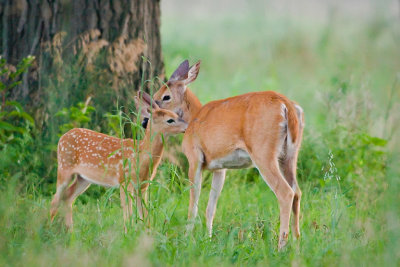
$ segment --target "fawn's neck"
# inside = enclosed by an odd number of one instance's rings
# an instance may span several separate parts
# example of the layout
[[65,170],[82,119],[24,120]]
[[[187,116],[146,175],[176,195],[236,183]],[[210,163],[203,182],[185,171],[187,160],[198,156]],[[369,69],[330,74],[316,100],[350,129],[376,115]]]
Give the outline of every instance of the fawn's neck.
[[150,124],[146,130],[145,135],[145,136],[141,142],[140,143],[140,150],[141,154],[151,154],[151,155],[153,162],[156,162],[160,160],[163,152],[163,144],[162,137],[161,133],[156,133],[152,131],[151,132],[151,127]]
[[183,118],[188,122],[190,122],[200,109],[201,109],[202,105],[201,103],[195,94],[188,88],[187,88],[184,95],[184,101],[186,104],[186,106],[189,116],[188,118]]

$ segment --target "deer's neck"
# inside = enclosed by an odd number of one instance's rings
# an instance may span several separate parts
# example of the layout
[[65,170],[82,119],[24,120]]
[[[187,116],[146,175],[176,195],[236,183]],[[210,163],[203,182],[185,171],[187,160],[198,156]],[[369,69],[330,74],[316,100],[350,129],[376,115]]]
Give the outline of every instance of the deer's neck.
[[188,88],[187,88],[184,95],[184,100],[186,104],[187,112],[188,116],[187,118],[183,118],[189,123],[198,112],[201,109],[202,105],[201,103],[194,93]]

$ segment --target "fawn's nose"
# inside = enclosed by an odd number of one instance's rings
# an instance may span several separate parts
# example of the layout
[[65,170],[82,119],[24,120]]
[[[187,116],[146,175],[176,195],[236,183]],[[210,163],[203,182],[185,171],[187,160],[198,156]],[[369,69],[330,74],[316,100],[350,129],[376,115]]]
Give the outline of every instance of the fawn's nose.
[[148,124],[149,118],[144,118],[142,122],[142,126],[145,130],[146,129]]

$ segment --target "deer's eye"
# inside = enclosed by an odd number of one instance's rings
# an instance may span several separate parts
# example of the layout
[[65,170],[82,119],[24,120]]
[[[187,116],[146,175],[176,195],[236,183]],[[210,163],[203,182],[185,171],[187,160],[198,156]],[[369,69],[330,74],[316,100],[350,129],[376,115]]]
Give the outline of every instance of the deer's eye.
[[167,101],[171,99],[172,98],[168,95],[164,96],[162,100],[165,101]]
[[171,124],[175,122],[175,120],[171,119],[170,119],[166,121],[168,122],[166,123]]

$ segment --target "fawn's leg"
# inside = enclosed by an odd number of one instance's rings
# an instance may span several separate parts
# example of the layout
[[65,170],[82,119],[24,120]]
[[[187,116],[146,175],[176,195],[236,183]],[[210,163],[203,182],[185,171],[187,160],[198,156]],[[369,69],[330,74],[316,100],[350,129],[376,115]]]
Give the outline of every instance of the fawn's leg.
[[129,183],[128,185],[121,184],[120,187],[120,196],[121,206],[123,211],[124,225],[124,230],[126,234],[127,232],[127,222],[131,223],[132,213],[132,209],[133,185]]
[[77,177],[73,184],[68,188],[66,192],[65,201],[67,205],[67,208],[65,216],[65,223],[68,229],[72,229],[73,225],[72,205],[76,198],[85,191],[86,191],[89,186],[90,186],[90,182],[82,178],[81,176],[77,175]]
[[57,189],[55,194],[51,203],[51,207],[50,211],[51,221],[53,221],[56,214],[57,214],[59,206],[60,206],[60,201],[64,200],[65,189],[67,188],[73,177],[73,174],[69,172],[63,171],[65,172],[58,170],[57,175]]

